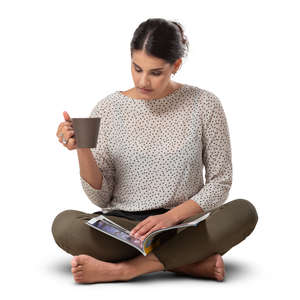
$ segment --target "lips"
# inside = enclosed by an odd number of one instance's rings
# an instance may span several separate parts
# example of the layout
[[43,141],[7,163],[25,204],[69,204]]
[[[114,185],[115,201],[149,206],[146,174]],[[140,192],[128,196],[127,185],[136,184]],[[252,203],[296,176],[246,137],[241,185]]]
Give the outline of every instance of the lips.
[[149,92],[153,90],[151,90],[142,88],[140,88],[140,90],[147,91]]

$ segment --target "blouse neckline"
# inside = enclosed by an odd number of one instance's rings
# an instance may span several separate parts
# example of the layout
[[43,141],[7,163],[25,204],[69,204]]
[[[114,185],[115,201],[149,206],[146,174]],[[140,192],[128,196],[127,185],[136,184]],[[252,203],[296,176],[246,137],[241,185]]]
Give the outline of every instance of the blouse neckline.
[[153,103],[154,101],[157,102],[161,100],[164,100],[174,96],[178,93],[185,87],[186,87],[186,84],[182,84],[179,88],[175,89],[174,91],[163,97],[159,98],[149,99],[133,98],[125,95],[120,92],[122,91],[116,91],[116,93],[127,99],[131,100],[132,101],[139,101],[143,103]]

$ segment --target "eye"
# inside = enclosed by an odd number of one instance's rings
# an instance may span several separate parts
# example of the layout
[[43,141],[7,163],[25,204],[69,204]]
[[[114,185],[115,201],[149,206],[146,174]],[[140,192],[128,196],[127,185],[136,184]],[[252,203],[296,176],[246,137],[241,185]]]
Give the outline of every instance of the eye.
[[[161,74],[161,72],[153,72],[151,73],[155,76],[160,76]],[[139,73],[142,72],[140,69],[135,68],[135,71]]]

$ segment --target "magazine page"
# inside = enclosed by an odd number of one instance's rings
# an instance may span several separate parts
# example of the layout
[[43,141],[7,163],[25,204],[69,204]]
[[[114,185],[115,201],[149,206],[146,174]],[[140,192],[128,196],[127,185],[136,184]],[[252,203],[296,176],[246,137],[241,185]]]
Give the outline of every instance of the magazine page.
[[169,239],[173,236],[177,234],[177,229],[173,229],[167,228],[169,229],[159,230],[153,232],[146,237],[143,242],[144,250],[144,251],[147,255],[149,253],[155,248],[164,242]]
[[129,233],[131,232],[122,226],[116,223],[110,219],[104,216],[105,215],[101,215],[100,214],[99,219],[104,220],[105,220],[105,222],[109,223],[115,226],[116,227],[120,228],[121,230],[126,232]]
[[[106,217],[103,215],[97,216],[99,217],[94,218],[88,222],[90,226],[92,225],[93,227],[125,242],[133,246],[142,252],[142,254],[146,256],[149,253],[163,241],[170,237],[173,233],[169,231],[170,228],[163,229],[152,234],[146,237],[143,241],[130,235],[130,231]],[[160,231],[165,231],[168,230],[167,232],[163,233]],[[159,233],[161,233],[158,238],[157,235]],[[177,232],[172,232],[175,233]]]
[[[136,246],[141,250],[142,250],[144,255],[150,253],[154,248],[155,247],[159,245],[162,239],[157,239],[155,238],[156,234],[150,236],[150,237],[146,238],[142,241],[138,238],[133,237],[130,235],[130,231],[116,223],[111,220],[103,215],[96,217],[97,221],[102,220],[102,222],[106,224],[105,229],[105,233],[111,232],[115,232],[114,237],[121,237],[123,241],[129,241],[131,245]],[[94,223],[95,227],[96,225],[98,230],[99,228],[99,221],[98,223]],[[118,231],[122,232],[122,236],[119,232]],[[108,226],[109,223],[112,226]],[[103,230],[103,227],[100,228]],[[125,232],[126,234],[123,233]]]
[[145,255],[144,251],[143,250],[143,241],[130,235],[130,231],[129,231],[121,226],[101,215],[86,222],[86,224],[95,229],[105,233],[136,248],[138,250],[144,255]]

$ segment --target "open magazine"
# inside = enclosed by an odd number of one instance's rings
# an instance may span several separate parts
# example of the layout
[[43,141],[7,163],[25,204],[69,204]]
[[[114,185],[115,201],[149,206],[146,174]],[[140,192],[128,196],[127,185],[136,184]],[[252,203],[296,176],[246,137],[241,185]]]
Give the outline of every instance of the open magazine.
[[131,229],[125,228],[109,219],[110,216],[100,215],[87,221],[86,224],[93,228],[121,241],[126,243],[135,248],[139,251],[145,256],[150,253],[153,249],[159,245],[169,237],[170,237],[170,234],[175,234],[191,226],[196,226],[210,215],[210,211],[196,216],[189,217],[179,224],[167,228],[163,228],[152,232],[142,240],[130,235]]

